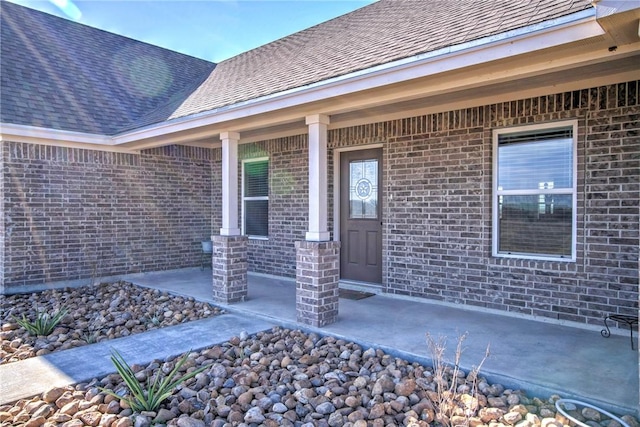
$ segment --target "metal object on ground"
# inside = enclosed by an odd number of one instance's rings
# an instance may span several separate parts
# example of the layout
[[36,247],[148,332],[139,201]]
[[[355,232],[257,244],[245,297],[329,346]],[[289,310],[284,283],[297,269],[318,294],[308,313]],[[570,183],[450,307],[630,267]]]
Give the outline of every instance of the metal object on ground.
[[601,335],[606,338],[607,338],[611,335],[607,320],[610,320],[616,322],[625,323],[629,326],[630,332],[631,348],[634,349],[633,332],[633,325],[638,325],[638,317],[631,316],[625,315],[609,315],[604,318],[605,329],[601,329]]

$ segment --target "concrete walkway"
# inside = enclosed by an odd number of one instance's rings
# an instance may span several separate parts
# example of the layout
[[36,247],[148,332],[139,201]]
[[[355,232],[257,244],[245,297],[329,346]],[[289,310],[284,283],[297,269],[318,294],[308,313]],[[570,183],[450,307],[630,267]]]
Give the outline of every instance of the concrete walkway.
[[[614,330],[614,335],[606,340],[600,335],[600,327],[589,329],[466,309],[456,306],[435,304],[421,300],[378,295],[360,300],[340,299],[339,316],[337,323],[321,329],[309,328],[296,323],[295,302],[295,281],[249,274],[249,295],[247,301],[224,307],[228,310],[244,314],[243,318],[259,317],[273,323],[339,336],[366,346],[381,348],[393,354],[428,364],[429,356],[426,341],[426,332],[434,337],[447,336],[450,357],[453,353],[459,334],[468,333],[461,365],[467,370],[481,362],[488,344],[491,354],[480,373],[492,382],[497,382],[511,388],[524,390],[531,396],[546,397],[555,394],[588,402],[618,414],[629,413],[639,415],[638,352],[631,350],[628,330]],[[211,270],[190,269],[125,276],[126,280],[145,286],[161,289],[211,302]]]
[[215,317],[154,330],[143,333],[58,352],[13,363],[0,365],[0,405],[35,395],[54,387],[60,387],[105,376],[116,371],[110,359],[112,349],[118,350],[129,364],[146,364],[155,359],[160,359],[181,354],[190,350],[197,350],[227,341],[244,330],[250,334],[272,328],[275,324],[257,317],[250,317],[230,313]]

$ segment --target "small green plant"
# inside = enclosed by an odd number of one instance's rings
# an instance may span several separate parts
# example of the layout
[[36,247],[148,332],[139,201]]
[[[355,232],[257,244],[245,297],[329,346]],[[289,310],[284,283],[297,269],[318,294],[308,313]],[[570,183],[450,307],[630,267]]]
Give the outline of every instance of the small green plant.
[[88,344],[92,344],[97,342],[100,335],[100,330],[102,325],[105,321],[104,317],[98,314],[95,314],[88,323],[86,332],[82,333],[82,339]]
[[93,332],[85,332],[87,333],[83,333],[81,337],[87,344],[92,344],[96,343],[98,338],[97,333]]
[[67,309],[63,307],[54,314],[50,314],[43,310],[38,310],[36,314],[36,320],[30,321],[23,313],[22,318],[14,317],[15,321],[22,327],[27,330],[29,334],[34,336],[41,335],[45,336],[50,334],[54,329],[66,315],[68,313]]
[[117,394],[112,390],[100,387],[102,391],[127,403],[132,410],[136,412],[149,411],[157,411],[161,403],[173,394],[175,389],[178,385],[204,371],[209,366],[205,366],[174,379],[177,375],[181,368],[187,360],[189,351],[177,362],[172,370],[168,375],[164,376],[159,369],[154,378],[148,377],[144,386],[138,381],[132,369],[127,363],[119,352],[113,349],[111,360],[119,374],[126,384],[130,391],[130,396],[124,397]]
[[161,323],[161,320],[162,312],[159,310],[155,310],[153,314],[149,317],[148,321],[150,325],[158,327]]

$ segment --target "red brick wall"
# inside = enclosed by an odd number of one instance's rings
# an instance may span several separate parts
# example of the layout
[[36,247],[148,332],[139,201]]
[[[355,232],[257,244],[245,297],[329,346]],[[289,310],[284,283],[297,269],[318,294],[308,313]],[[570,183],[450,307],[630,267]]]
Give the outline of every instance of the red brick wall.
[[151,150],[139,155],[114,153],[18,143],[5,142],[3,146],[4,164],[5,237],[4,280],[7,286],[26,285],[144,271],[169,269],[199,264],[200,240],[210,237],[212,212],[211,188],[212,150],[184,147],[167,147]]

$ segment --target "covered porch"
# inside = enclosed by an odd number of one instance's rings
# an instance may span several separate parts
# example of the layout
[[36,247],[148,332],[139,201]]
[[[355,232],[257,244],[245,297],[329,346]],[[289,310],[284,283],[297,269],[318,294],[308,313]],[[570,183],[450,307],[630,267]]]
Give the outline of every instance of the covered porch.
[[[298,322],[296,316],[296,284],[294,280],[248,273],[248,296],[242,301],[230,304],[215,303],[230,311],[266,318],[285,327],[333,335],[369,347],[379,348],[403,358],[428,363],[429,355],[426,340],[427,333],[436,338],[442,336],[447,337],[447,351],[453,353],[459,335],[467,333],[462,360],[463,369],[467,370],[480,363],[489,344],[491,354],[484,364],[480,374],[490,381],[511,388],[525,390],[529,395],[547,398],[552,394],[582,400],[616,413],[638,413],[638,353],[630,348],[628,330],[618,330],[607,340],[600,335],[601,327],[583,328],[510,316],[503,313],[475,310],[449,304],[441,304],[410,298],[385,295],[376,295],[358,300],[339,298],[339,311],[336,322],[319,329]],[[214,303],[211,290],[211,269],[190,268],[178,270],[127,275],[124,279],[142,286],[152,287]]]

